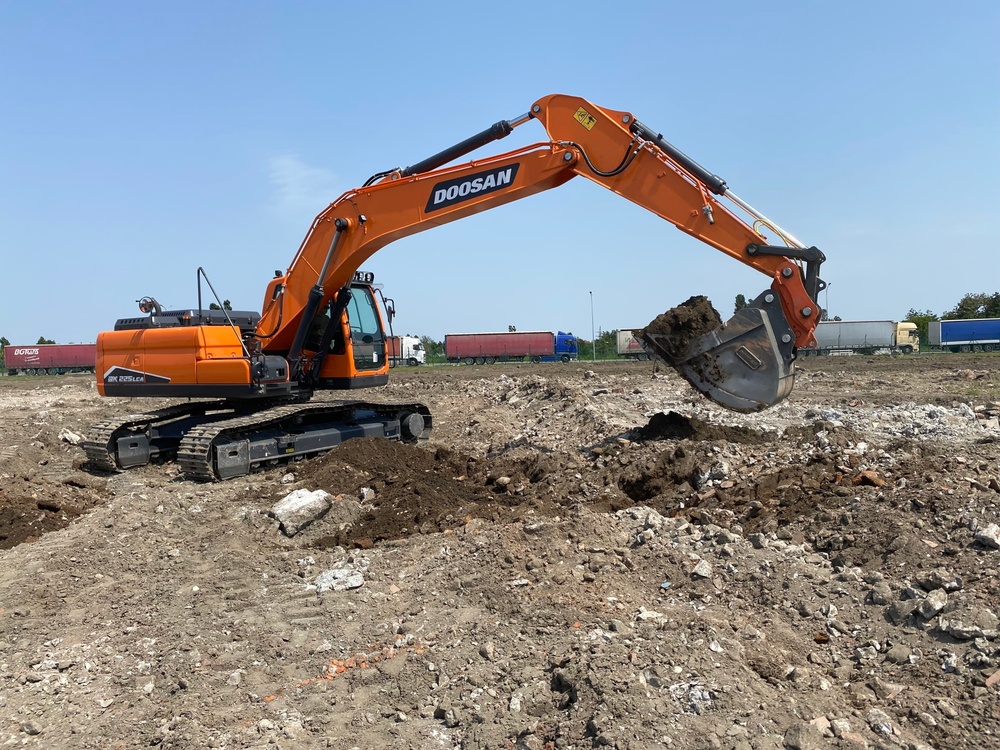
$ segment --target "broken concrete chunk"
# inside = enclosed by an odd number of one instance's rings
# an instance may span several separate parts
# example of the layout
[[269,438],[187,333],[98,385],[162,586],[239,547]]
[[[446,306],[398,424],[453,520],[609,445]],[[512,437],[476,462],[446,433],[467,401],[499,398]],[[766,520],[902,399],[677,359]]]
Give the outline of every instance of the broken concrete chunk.
[[299,489],[292,492],[281,500],[272,508],[270,515],[279,521],[281,531],[289,537],[293,536],[314,522],[322,518],[331,506],[331,496],[325,490],[314,490]]
[[327,591],[341,591],[361,587],[364,583],[364,575],[362,570],[352,566],[346,566],[327,570],[318,575],[315,583],[318,594]]
[[991,523],[983,528],[978,530],[975,535],[975,539],[977,542],[993,549],[1000,549],[1000,525],[995,523]]

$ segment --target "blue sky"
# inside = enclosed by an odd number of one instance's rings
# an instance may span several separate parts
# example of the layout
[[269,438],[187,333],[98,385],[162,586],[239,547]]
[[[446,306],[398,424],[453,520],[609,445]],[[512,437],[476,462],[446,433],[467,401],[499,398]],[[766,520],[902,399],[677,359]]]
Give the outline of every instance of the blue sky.
[[[135,300],[150,294],[169,308],[194,307],[198,266],[236,309],[258,309],[272,272],[287,267],[316,213],[376,172],[417,162],[503,119],[518,117],[546,93],[567,93],[631,113],[726,181],[733,192],[828,257],[822,275],[832,285],[820,302],[841,319],[900,319],[912,308],[944,313],[966,293],[1000,292],[1000,2],[883,2],[543,3],[281,2],[35,2],[0,3],[0,256],[3,262],[0,333],[13,343],[93,341],[118,318],[137,314]],[[726,318],[738,293],[751,298],[768,286],[766,278],[587,180],[579,179],[555,190],[396,242],[365,263],[397,304],[396,332],[443,338],[444,333],[483,330],[570,330],[586,338],[597,330],[640,326],[694,294],[706,294]],[[484,155],[547,139],[543,128],[532,121]]]

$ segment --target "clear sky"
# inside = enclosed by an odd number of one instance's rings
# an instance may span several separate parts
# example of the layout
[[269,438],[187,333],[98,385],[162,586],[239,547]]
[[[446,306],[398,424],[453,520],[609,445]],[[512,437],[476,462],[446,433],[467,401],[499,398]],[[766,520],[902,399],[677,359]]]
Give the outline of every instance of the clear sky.
[[[822,273],[831,286],[819,302],[842,319],[902,319],[912,307],[942,314],[967,293],[1000,291],[1000,4],[996,0],[716,2],[335,2],[174,0],[170,3],[28,0],[0,3],[0,254],[3,272],[0,333],[13,343],[93,341],[120,317],[136,315],[138,298],[153,295],[167,308],[195,307],[197,267],[236,309],[260,309],[266,281],[289,265],[315,214],[378,171],[415,163],[499,121],[523,115],[535,100],[549,93],[574,94],[611,109],[626,110],[729,183],[731,190],[828,258]],[[549,192],[398,241],[365,263],[397,304],[396,332],[441,338],[448,332],[518,329],[567,330],[589,339],[592,331],[640,326],[694,294],[705,294],[726,319],[738,293],[750,298],[767,288],[768,279],[589,181],[581,179]],[[547,139],[543,127],[531,121],[480,156]]]

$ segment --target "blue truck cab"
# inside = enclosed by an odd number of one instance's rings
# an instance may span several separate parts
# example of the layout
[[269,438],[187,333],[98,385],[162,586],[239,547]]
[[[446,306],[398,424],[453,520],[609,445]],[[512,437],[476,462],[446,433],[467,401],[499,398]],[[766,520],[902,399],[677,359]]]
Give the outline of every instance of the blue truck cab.
[[556,333],[554,341],[554,354],[552,360],[565,362],[578,360],[578,347],[577,338],[571,333],[560,331]]

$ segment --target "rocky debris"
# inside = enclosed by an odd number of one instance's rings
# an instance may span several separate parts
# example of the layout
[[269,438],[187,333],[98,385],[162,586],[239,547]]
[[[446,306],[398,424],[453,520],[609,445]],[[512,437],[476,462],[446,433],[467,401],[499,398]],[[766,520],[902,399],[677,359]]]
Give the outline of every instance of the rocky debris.
[[321,594],[327,591],[343,591],[358,588],[364,584],[364,575],[369,565],[369,560],[362,558],[350,564],[342,564],[334,568],[325,570],[316,577],[315,584],[317,592]]
[[58,434],[59,439],[72,445],[79,445],[83,442],[84,438],[83,436],[67,428],[61,428]]
[[[702,747],[738,750],[769,748],[983,748],[1000,733],[1000,551],[994,543],[1000,519],[996,482],[1000,435],[981,415],[996,394],[971,400],[963,388],[990,389],[996,378],[941,377],[956,369],[946,358],[810,358],[791,398],[769,411],[745,415],[722,411],[694,396],[680,379],[645,363],[483,368],[411,368],[384,390],[385,398],[428,402],[435,415],[435,440],[423,447],[373,440],[353,440],[319,459],[212,486],[181,481],[169,462],[106,478],[86,474],[60,428],[79,430],[112,412],[86,388],[59,389],[57,410],[47,389],[14,393],[0,383],[0,406],[12,414],[10,444],[0,468],[0,521],[11,536],[36,528],[2,553],[0,573],[0,744],[63,747],[493,747]],[[288,502],[288,516],[274,511],[291,493],[313,501]]]

